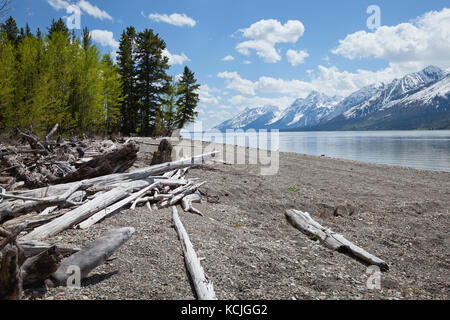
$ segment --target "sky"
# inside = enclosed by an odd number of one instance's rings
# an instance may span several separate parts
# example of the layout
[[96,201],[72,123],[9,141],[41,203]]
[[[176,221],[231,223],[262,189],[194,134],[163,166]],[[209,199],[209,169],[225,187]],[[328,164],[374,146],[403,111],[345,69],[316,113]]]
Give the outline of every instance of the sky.
[[166,42],[168,55],[171,66],[169,72],[173,77],[181,74],[185,65],[193,71],[201,87],[198,110],[197,128],[209,129],[248,107],[275,105],[282,109],[291,105],[296,99],[305,97],[314,90],[330,95],[346,96],[376,81],[386,82],[420,70],[429,65],[434,65],[450,71],[450,12],[448,0],[418,1],[383,1],[347,0],[343,1],[259,0],[74,0],[12,0],[10,13],[21,28],[28,23],[32,31],[38,29],[47,30],[52,19],[63,18],[74,27],[78,35],[85,26],[91,31],[92,37],[103,53],[115,53],[123,30],[132,24],[139,32],[150,27]]

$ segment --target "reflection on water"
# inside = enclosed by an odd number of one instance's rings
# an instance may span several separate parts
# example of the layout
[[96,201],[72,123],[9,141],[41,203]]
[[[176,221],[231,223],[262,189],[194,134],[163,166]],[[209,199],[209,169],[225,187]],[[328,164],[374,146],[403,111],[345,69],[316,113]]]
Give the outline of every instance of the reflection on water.
[[[372,131],[368,132],[279,132],[279,151],[296,153],[346,159],[365,162],[402,166],[428,170],[446,171],[450,173],[450,131]],[[205,141],[213,141],[222,143],[226,141],[243,146],[258,147],[258,140],[247,133],[248,139],[238,139],[243,133],[235,133],[236,139],[225,138],[223,134],[209,134],[205,133],[201,139]],[[183,137],[188,138],[193,137],[188,133],[184,133]],[[196,140],[200,137],[196,135]],[[269,140],[269,149],[271,144]]]

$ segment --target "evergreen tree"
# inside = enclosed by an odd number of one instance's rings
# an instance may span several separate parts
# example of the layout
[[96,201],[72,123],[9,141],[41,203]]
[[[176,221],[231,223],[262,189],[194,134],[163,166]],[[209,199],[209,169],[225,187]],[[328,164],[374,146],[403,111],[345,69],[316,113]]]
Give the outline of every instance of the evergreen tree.
[[106,133],[111,133],[119,131],[118,123],[120,119],[121,105],[123,100],[121,86],[121,79],[118,67],[114,65],[114,64],[109,54],[103,56],[102,63],[102,77],[103,85],[102,89],[103,109],[104,129]]
[[165,133],[170,135],[177,125],[177,105],[176,105],[178,97],[177,93],[179,89],[178,85],[175,81],[171,80],[166,86],[168,91],[162,96],[163,100],[163,104],[162,108],[158,111],[158,118],[160,121],[160,126],[164,128],[167,132]]
[[136,32],[134,27],[129,27],[123,31],[120,41],[119,49],[117,58],[122,84],[122,90],[123,100],[121,108],[121,117],[120,121],[121,125],[121,131],[126,135],[136,133],[137,125],[137,117],[138,99],[136,91],[136,75],[135,52]]
[[53,18],[51,24],[51,25],[48,29],[48,35],[51,40],[53,33],[57,32],[62,33],[67,39],[70,35],[70,34],[69,30],[63,20],[61,18],[56,21]]
[[16,72],[15,67],[15,52],[14,48],[5,31],[1,31],[0,34],[0,101],[0,123],[2,131],[10,127],[14,122],[13,112],[14,110],[14,81]]
[[6,21],[4,24],[2,24],[0,28],[2,32],[6,33],[7,37],[7,38],[11,43],[12,45],[17,46],[18,42],[19,32],[19,30],[15,21],[11,15]]
[[198,81],[195,79],[194,74],[186,65],[184,71],[179,83],[178,95],[180,96],[177,102],[177,125],[180,130],[187,124],[194,122],[196,117],[198,116],[198,112],[195,111],[199,101],[199,96],[198,92],[200,85],[195,83]]
[[139,111],[139,133],[144,136],[148,136],[154,133],[156,125],[156,119],[157,113],[160,108],[162,103],[162,99],[161,95],[167,92],[167,84],[169,77],[166,72],[169,67],[167,57],[163,55],[163,51],[166,47],[165,42],[149,28],[138,34],[136,50],[137,66],[137,75],[138,81],[137,92],[140,98]]

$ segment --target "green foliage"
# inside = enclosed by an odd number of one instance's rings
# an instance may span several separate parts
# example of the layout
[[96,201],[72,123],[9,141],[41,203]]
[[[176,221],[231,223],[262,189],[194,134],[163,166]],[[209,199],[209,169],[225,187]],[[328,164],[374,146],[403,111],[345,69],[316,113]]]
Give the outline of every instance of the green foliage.
[[200,85],[195,83],[198,81],[195,79],[194,74],[186,65],[184,71],[179,84],[178,95],[180,96],[177,102],[178,111],[177,124],[179,129],[181,129],[187,124],[194,122],[198,114],[195,110],[198,104],[199,100],[199,96],[198,92]]
[[287,189],[292,192],[297,193],[300,191],[299,188],[298,188],[294,186],[290,187]]
[[0,26],[0,126],[3,132],[16,134],[16,127],[26,131],[31,125],[35,133],[42,135],[50,131],[55,124],[59,123],[59,133],[92,134],[108,134],[119,132],[124,134],[157,135],[165,135],[194,121],[197,114],[195,110],[199,100],[197,91],[199,87],[193,73],[186,66],[180,81],[176,82],[167,73],[169,62],[165,54],[166,44],[151,28],[138,33],[133,27],[129,27],[123,32],[117,54],[117,66],[109,55],[102,56],[98,48],[93,44],[89,30],[85,27],[80,40],[74,32],[70,32],[62,19],[52,21],[46,35],[38,29],[35,37],[28,26],[18,29],[15,20],[11,17]]
[[14,21],[11,17],[1,28],[0,37],[0,103],[0,126],[5,131],[14,134],[17,128],[26,129],[31,125],[35,132],[42,135],[48,132],[58,122],[60,126],[60,133],[110,133],[117,130],[121,101],[121,82],[118,70],[109,57],[103,59],[98,49],[92,45],[88,31],[84,30],[83,43],[78,39],[71,38],[68,29],[61,20],[53,21],[48,35],[42,35],[39,31],[37,37],[33,35],[28,27],[19,35]]

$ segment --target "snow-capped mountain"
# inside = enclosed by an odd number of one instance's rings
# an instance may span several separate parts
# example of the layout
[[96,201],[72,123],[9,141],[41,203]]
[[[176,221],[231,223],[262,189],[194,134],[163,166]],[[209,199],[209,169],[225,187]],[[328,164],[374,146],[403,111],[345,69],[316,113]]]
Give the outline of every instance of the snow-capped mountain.
[[341,97],[330,97],[322,93],[313,90],[306,98],[297,99],[291,106],[279,114],[280,115],[268,123],[268,127],[274,129],[281,129],[310,126],[318,124],[322,121],[327,118],[328,115],[334,111],[336,106],[342,99]]
[[[440,69],[434,73],[434,77],[428,72],[428,78],[422,77],[427,71],[435,69],[429,67],[422,72],[406,76],[399,80],[395,80],[383,90],[367,101],[360,105],[352,108],[327,122],[315,127],[309,128],[311,130],[387,130],[396,129],[400,130],[419,129],[450,129],[450,74],[445,75]],[[421,82],[415,82],[419,87],[410,86],[407,88],[401,84],[405,84],[412,79],[417,80],[431,81],[421,85]],[[416,77],[419,74],[420,78]]]
[[220,130],[233,129],[269,129],[292,130],[298,129],[307,130],[344,130],[397,129],[434,128],[450,128],[450,74],[434,66],[429,66],[421,71],[409,74],[388,84],[376,83],[361,89],[345,98],[333,97],[314,91],[307,97],[303,99],[298,99],[288,108],[282,111],[273,106],[253,109],[248,108],[238,115],[215,128]]
[[247,108],[241,112],[231,119],[224,122],[214,128],[215,129],[222,131],[229,129],[260,129],[265,128],[268,123],[277,116],[280,112],[279,108],[274,106],[263,106],[265,107],[251,108]]
[[354,106],[349,110],[344,112],[343,115],[346,119],[364,117],[380,110],[383,106],[401,98],[405,95],[441,79],[445,76],[445,72],[437,67],[429,66],[421,71],[407,75],[400,79],[396,79],[365,101],[358,105]]

